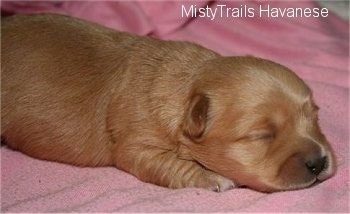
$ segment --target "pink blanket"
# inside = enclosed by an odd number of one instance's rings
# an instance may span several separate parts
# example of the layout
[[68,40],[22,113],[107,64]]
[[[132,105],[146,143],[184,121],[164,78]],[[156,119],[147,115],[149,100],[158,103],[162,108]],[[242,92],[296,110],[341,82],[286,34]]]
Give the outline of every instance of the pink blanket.
[[[225,55],[252,55],[270,59],[290,67],[309,84],[320,107],[320,122],[324,132],[333,145],[337,158],[338,171],[334,177],[316,186],[307,189],[269,194],[261,193],[248,189],[235,189],[222,193],[216,193],[196,188],[173,190],[141,182],[134,177],[115,168],[81,168],[63,164],[38,160],[34,159],[15,151],[10,150],[5,146],[1,147],[1,212],[114,212],[120,211],[165,212],[234,212],[239,211],[290,212],[349,212],[349,22],[342,20],[331,12],[327,18],[272,18],[265,17],[243,18],[203,18],[181,17],[182,4],[188,9],[192,3],[170,2],[63,2],[55,1],[38,3],[2,2],[2,11],[7,14],[18,13],[51,12],[62,13],[86,19],[117,29],[164,39],[193,41]],[[221,4],[241,9],[241,5],[256,8],[260,5],[279,8],[292,7],[310,8],[317,7],[315,3],[307,1],[297,2],[271,2],[263,1],[229,2],[211,1],[210,7],[214,8]],[[207,2],[193,2],[198,8],[207,6]]]

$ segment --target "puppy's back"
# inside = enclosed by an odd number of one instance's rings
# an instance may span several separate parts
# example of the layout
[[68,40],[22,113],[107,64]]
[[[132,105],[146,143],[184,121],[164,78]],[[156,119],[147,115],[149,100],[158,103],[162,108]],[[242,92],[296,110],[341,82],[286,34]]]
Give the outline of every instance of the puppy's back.
[[2,80],[1,114],[2,135],[6,138],[9,146],[37,158],[81,165],[115,165],[115,149],[119,143],[125,143],[126,135],[135,133],[144,137],[145,133],[154,133],[165,138],[161,141],[167,144],[172,144],[181,125],[186,103],[203,62],[216,58],[218,54],[193,43],[164,41],[122,33],[77,19],[60,15],[15,16],[5,20],[2,26]]
[[118,68],[127,50],[123,53],[114,51],[123,49],[116,46],[124,46],[133,37],[126,34],[113,32],[108,29],[79,20],[59,15],[35,15],[29,18],[25,16],[16,16],[5,19],[2,25],[2,36],[1,43],[2,49],[1,68],[2,76],[1,80],[2,90],[1,102],[2,112],[2,133],[10,147],[19,149],[30,155],[41,158],[83,165],[102,165],[111,164],[110,156],[108,148],[109,137],[106,133],[106,122],[107,106],[110,98],[112,83],[117,85]]

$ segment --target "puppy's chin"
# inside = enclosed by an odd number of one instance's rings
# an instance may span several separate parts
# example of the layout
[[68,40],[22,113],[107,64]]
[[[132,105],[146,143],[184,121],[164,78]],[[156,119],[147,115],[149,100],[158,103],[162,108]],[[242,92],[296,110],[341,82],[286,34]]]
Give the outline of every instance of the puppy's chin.
[[297,181],[289,179],[286,180],[279,177],[272,180],[267,179],[263,177],[259,177],[258,175],[253,175],[255,176],[241,176],[245,178],[238,178],[238,180],[236,175],[235,181],[236,185],[240,187],[247,187],[254,190],[261,192],[270,193],[274,192],[292,190],[296,190],[300,189],[307,188],[316,184],[320,183],[320,179],[319,181],[315,176],[309,178],[302,181],[300,179]]
[[316,178],[318,177],[313,177],[312,179],[306,180],[302,182],[297,182],[288,180],[288,181],[280,179],[270,182],[266,182],[256,181],[252,184],[248,186],[251,188],[261,192],[265,192],[269,193],[281,191],[297,190],[307,188],[315,185],[321,183],[319,182],[323,182]]
[[282,185],[277,185],[270,183],[271,184],[261,183],[257,182],[251,185],[249,185],[250,188],[258,191],[263,192],[269,193],[281,191],[296,190],[310,187],[311,186],[314,184],[318,183],[318,180],[315,178],[308,182],[302,183],[285,183]]

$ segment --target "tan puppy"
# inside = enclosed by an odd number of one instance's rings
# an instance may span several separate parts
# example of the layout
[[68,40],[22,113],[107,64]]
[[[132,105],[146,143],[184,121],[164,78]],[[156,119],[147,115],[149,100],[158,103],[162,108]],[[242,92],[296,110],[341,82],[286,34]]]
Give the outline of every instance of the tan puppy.
[[113,166],[131,173],[143,181],[173,188],[198,187],[221,191],[237,186],[246,186],[261,191],[276,191],[303,188],[330,177],[335,172],[335,161],[330,147],[317,123],[317,108],[312,99],[311,91],[304,82],[288,69],[270,61],[249,57],[225,57],[197,45],[185,42],[166,42],[119,32],[80,20],[60,15],[13,16],[4,20],[2,25],[1,92],[2,134],[9,146],[37,158],[84,166]]

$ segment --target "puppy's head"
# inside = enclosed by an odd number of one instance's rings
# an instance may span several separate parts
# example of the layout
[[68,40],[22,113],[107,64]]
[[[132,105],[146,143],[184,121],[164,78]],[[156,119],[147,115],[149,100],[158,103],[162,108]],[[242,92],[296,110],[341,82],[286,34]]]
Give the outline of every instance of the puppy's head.
[[333,175],[335,171],[335,159],[329,144],[322,133],[318,124],[317,107],[313,101],[311,92],[304,82],[288,69],[278,64],[265,60],[249,57],[223,57],[211,61],[201,67],[201,72],[189,100],[183,123],[182,130],[185,137],[184,144],[189,151],[191,157],[209,169],[225,176],[231,179],[240,185],[267,192],[283,190],[297,189],[307,187],[319,181],[323,181]]

